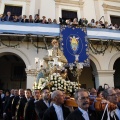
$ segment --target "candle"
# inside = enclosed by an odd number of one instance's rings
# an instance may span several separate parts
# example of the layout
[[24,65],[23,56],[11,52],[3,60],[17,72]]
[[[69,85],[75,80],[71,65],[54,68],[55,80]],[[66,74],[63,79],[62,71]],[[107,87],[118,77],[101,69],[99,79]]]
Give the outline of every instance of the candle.
[[53,50],[51,49],[49,50],[48,51],[48,56],[52,56],[52,54]]
[[63,63],[62,62],[58,62],[58,64],[61,68],[63,65]]
[[75,55],[75,61],[79,61],[79,55]]
[[57,65],[58,63],[58,58],[56,56],[54,59],[53,57],[54,63],[52,64]]
[[71,64],[73,63],[69,64],[69,69],[72,70],[73,70],[73,64]]
[[40,62],[40,66],[43,66],[44,62],[44,61],[45,60],[41,59],[38,61]]
[[35,60],[35,64],[37,64],[39,60],[40,59],[36,57]]
[[78,63],[77,66],[78,69],[82,69],[83,68],[83,64],[82,63]]

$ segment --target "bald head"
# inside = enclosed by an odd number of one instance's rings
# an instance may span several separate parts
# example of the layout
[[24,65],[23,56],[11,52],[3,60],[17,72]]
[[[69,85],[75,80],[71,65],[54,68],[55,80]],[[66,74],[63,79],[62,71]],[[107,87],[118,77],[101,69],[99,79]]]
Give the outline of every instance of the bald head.
[[53,92],[51,96],[52,99],[55,104],[60,105],[64,103],[64,96],[62,91],[58,90],[57,90]]

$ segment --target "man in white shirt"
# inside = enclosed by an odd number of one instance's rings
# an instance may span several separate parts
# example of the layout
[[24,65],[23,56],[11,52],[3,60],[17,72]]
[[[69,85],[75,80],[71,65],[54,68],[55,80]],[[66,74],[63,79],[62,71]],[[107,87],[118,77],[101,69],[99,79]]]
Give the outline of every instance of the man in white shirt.
[[64,96],[62,92],[63,91],[57,90],[53,92],[51,96],[52,102],[53,100],[53,105],[49,108],[48,108],[44,114],[43,119],[44,120],[65,120],[68,115],[69,115],[70,111],[68,108],[63,105],[64,101]]

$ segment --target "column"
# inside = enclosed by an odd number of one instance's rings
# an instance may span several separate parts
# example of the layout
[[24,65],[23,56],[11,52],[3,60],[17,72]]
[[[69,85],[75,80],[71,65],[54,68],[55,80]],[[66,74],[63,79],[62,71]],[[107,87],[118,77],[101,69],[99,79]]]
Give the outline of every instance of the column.
[[84,2],[80,2],[80,9],[81,17],[79,18],[84,18],[83,6]]
[[58,24],[59,22],[59,17],[62,17],[59,12],[60,10],[59,11],[59,6],[56,2],[55,7],[55,17],[57,21]]
[[28,18],[30,14],[30,1],[26,1],[26,10],[25,12],[27,16]]
[[96,21],[97,21],[101,18],[99,17],[103,17],[101,16],[100,15],[99,2],[99,0],[94,0],[94,4],[96,17]]
[[95,76],[95,80],[96,88],[100,87],[98,86],[103,86],[104,88],[104,84],[108,84],[110,88],[111,87],[114,87],[114,80],[113,76],[115,71],[113,70],[100,70],[95,73],[92,74]]
[[[1,8],[2,2],[2,0],[0,0],[0,8]],[[2,13],[0,12],[0,14],[4,14]],[[1,12],[1,9],[0,10]]]
[[32,89],[33,85],[35,81],[35,76],[32,74],[28,72],[25,73],[27,73],[27,77],[26,88]]
[[110,17],[108,17],[108,12],[106,11],[108,11],[107,7],[109,7],[105,4],[102,5],[104,9],[104,13],[105,21],[109,22],[110,24],[111,22]]

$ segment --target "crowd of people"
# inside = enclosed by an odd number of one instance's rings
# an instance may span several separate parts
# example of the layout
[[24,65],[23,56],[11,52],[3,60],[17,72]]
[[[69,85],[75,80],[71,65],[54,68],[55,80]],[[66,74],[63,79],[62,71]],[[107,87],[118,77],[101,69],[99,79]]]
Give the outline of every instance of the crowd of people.
[[[119,102],[120,94],[120,90],[109,87],[110,88],[103,89],[100,88],[97,90],[93,88],[88,91],[82,88],[77,90],[74,94],[74,98],[76,102],[78,107],[74,107],[66,106],[65,101],[66,101],[71,98],[65,92],[65,91],[56,90],[51,93],[48,88],[44,88],[43,90],[35,89],[33,93],[30,88],[25,90],[21,89],[11,89],[11,91],[6,90],[4,94],[3,90],[0,90],[0,113],[3,120],[116,120],[120,120],[120,100]],[[104,115],[104,109],[99,110],[95,108],[95,103],[97,103],[97,99],[101,99],[101,104],[106,104],[110,105],[112,103],[116,107],[109,107],[108,115],[106,111]],[[103,115],[103,119],[102,118]]]
[[11,15],[11,12],[9,11],[8,10],[7,15],[5,15],[1,14],[0,17],[0,21],[4,21],[2,22],[6,21],[15,22],[30,23],[36,23],[49,24],[57,24],[57,23],[56,19],[53,20],[50,18],[49,17],[47,21],[45,16],[43,16],[41,20],[40,17],[37,13],[34,18],[32,15],[31,16],[30,14],[28,19],[26,15],[20,16],[15,15]]
[[9,11],[8,10],[7,15],[5,15],[1,14],[0,17],[0,21],[10,21],[15,22],[30,23],[35,23],[50,24],[57,24],[72,25],[77,25],[93,28],[103,28],[116,30],[120,30],[120,26],[116,24],[108,24],[108,22],[106,21],[102,22],[104,21],[98,20],[100,21],[95,21],[95,19],[92,19],[90,23],[88,21],[86,18],[82,18],[79,20],[76,18],[72,19],[74,20],[69,19],[65,20],[61,18],[59,18],[59,24],[56,19],[52,20],[51,18],[48,18],[48,21],[44,15],[41,20],[39,14],[36,14],[34,18],[32,15],[31,16],[30,14],[28,19],[26,15],[20,16],[15,15],[11,15],[11,12]]

